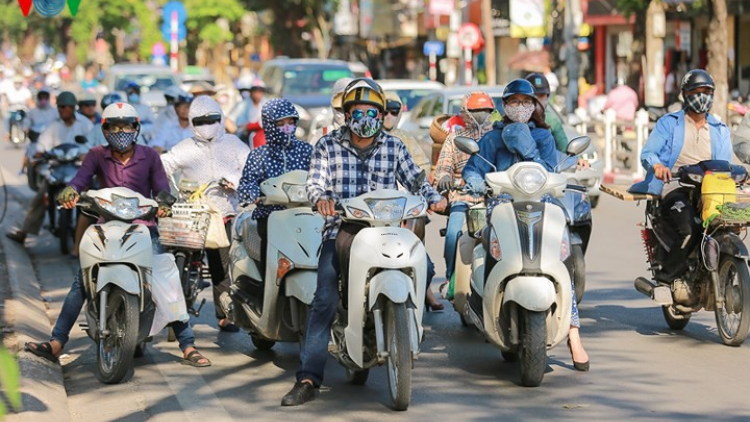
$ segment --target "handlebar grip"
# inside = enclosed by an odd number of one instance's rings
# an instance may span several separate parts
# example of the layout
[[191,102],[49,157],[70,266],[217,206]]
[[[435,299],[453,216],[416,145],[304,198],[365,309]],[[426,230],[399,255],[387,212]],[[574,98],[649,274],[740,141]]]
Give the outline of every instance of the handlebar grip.
[[680,172],[678,171],[676,172],[670,172],[671,178],[678,179],[680,178]]
[[566,189],[578,191],[583,193],[587,193],[588,192],[588,188],[585,186],[580,185],[576,185],[568,184],[566,187]]

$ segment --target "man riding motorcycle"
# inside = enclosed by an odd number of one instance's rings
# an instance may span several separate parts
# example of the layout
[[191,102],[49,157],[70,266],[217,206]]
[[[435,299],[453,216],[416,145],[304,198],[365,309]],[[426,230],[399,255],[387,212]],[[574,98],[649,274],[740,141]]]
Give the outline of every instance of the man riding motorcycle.
[[655,275],[660,281],[671,282],[680,277],[688,270],[687,257],[700,240],[701,221],[691,205],[689,189],[682,188],[677,180],[671,179],[671,173],[677,171],[681,166],[696,164],[705,160],[713,160],[732,161],[732,146],[728,127],[709,113],[712,107],[715,85],[713,78],[707,71],[695,69],[686,73],[679,88],[686,103],[683,110],[665,115],[658,120],[645,145],[640,159],[647,172],[645,180],[632,186],[629,191],[635,193],[647,193],[661,196],[662,219],[667,223],[663,225],[673,230],[673,242],[666,248],[669,252],[664,260],[664,265]]
[[248,156],[238,188],[240,203],[258,203],[250,218],[257,220],[257,228],[261,241],[261,262],[265,264],[265,258],[267,247],[268,217],[275,210],[284,209],[284,206],[265,205],[259,204],[260,190],[260,184],[267,179],[279,176],[294,170],[309,170],[312,151],[312,145],[298,140],[295,135],[299,114],[290,101],[284,98],[270,100],[263,105],[262,112],[263,124],[266,136],[266,145],[252,150]]
[[245,82],[238,83],[237,87],[242,97],[242,101],[236,104],[227,115],[227,128],[230,132],[235,133],[244,141],[256,148],[264,144],[266,140],[265,141],[261,112],[264,103],[265,85],[259,78],[248,84]]
[[186,94],[183,90],[176,86],[170,86],[165,90],[164,95],[166,103],[166,106],[159,111],[154,123],[154,133],[158,134],[164,125],[178,121],[178,118],[174,107],[176,99],[181,95]]
[[189,138],[193,135],[189,119],[189,110],[193,97],[186,92],[180,90],[174,99],[171,108],[173,108],[177,117],[176,121],[171,121],[164,123],[160,130],[155,136],[150,145],[160,153],[166,152],[170,150],[184,139]]
[[27,171],[27,167],[37,148],[33,144],[37,142],[42,132],[54,121],[59,117],[58,111],[50,105],[50,91],[46,88],[41,88],[36,95],[37,102],[37,106],[29,110],[23,122],[24,128],[26,131],[30,143],[27,147],[27,152],[24,156],[22,163],[22,171]]
[[[295,385],[282,399],[281,406],[297,406],[314,399],[314,390],[322,384],[331,327],[339,300],[338,279],[348,262],[339,262],[337,251],[346,253],[347,247],[353,240],[359,226],[342,225],[335,208],[336,200],[352,198],[367,192],[380,189],[397,189],[397,182],[409,188],[418,180],[420,172],[402,142],[382,131],[383,117],[386,100],[381,87],[371,79],[361,78],[352,81],[344,91],[342,105],[346,119],[346,126],[323,137],[315,146],[307,183],[308,197],[326,219],[318,267],[317,287],[312,305],[310,310]],[[430,210],[440,211],[445,208],[446,202],[427,182],[420,189],[430,204]]]
[[[169,192],[169,184],[158,154],[150,148],[134,144],[140,127],[138,116],[134,108],[128,104],[116,103],[108,107],[103,113],[102,130],[109,146],[97,146],[90,150],[76,176],[71,182],[59,195],[58,202],[68,209],[74,208],[80,197],[79,193],[86,190],[96,175],[102,188],[121,186],[131,189],[147,197],[153,197],[163,191]],[[56,363],[68,339],[69,335],[83,306],[86,295],[83,284],[83,278],[80,267],[65,300],[49,342],[37,343],[30,342],[25,345],[27,351]],[[199,367],[210,366],[210,361],[201,355],[195,348],[195,338],[188,322],[175,321],[170,324],[179,340],[179,345],[183,353],[183,363]],[[152,238],[157,239],[154,222],[144,222],[152,232]],[[162,217],[167,215],[169,211],[168,207],[159,209],[158,216]],[[158,241],[154,241],[155,252],[158,252]]]
[[93,92],[84,91],[78,99],[78,113],[79,113],[87,118],[95,125],[99,124],[101,121],[101,117],[96,110],[96,96]]
[[538,102],[536,107],[544,113],[544,121],[549,127],[556,144],[557,149],[562,152],[566,150],[569,140],[564,130],[562,121],[559,118],[556,113],[546,113],[546,110],[549,105],[549,100],[551,93],[550,85],[546,77],[540,73],[530,73],[525,79],[533,85]]

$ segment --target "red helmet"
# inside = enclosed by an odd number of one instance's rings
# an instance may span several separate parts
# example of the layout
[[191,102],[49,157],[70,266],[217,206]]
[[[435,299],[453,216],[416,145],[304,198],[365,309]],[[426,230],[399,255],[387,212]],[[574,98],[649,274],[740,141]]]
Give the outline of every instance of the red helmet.
[[494,102],[490,96],[483,92],[475,92],[470,94],[466,100],[466,109],[470,111],[473,110],[490,110],[495,109]]

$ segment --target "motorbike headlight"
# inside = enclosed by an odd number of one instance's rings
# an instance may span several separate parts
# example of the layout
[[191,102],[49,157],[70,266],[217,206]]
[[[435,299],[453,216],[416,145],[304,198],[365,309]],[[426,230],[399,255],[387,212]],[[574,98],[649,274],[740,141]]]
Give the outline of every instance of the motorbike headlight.
[[406,202],[406,198],[396,198],[392,199],[370,200],[366,202],[376,220],[394,221],[403,219]]
[[560,260],[563,261],[567,260],[570,255],[571,250],[571,246],[569,232],[567,228],[564,231],[560,251]]
[[489,252],[492,257],[497,261],[502,261],[502,253],[497,236],[494,229],[490,229],[490,233]]
[[529,195],[534,193],[543,188],[547,180],[547,176],[544,171],[536,167],[523,167],[516,172],[513,178],[513,184],[520,190]]
[[139,202],[137,198],[128,198],[113,194],[110,201],[100,198],[95,198],[96,203],[104,210],[116,216],[126,220],[132,220],[143,216],[149,212],[152,207],[149,206],[139,207]]
[[288,197],[289,201],[295,203],[304,203],[308,201],[306,190],[306,187],[303,185],[287,184],[282,184],[282,188]]

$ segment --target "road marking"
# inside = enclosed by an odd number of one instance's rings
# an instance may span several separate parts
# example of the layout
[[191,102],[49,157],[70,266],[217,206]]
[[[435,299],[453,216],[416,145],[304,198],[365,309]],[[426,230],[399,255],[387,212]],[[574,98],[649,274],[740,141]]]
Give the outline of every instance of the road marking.
[[[204,422],[208,419],[212,422],[232,422],[233,420],[211,388],[205,382],[198,369],[184,365],[167,362],[155,362],[155,366],[159,369],[170,388],[174,394],[185,414],[186,419],[191,422]],[[186,370],[192,373],[186,375]]]

